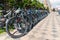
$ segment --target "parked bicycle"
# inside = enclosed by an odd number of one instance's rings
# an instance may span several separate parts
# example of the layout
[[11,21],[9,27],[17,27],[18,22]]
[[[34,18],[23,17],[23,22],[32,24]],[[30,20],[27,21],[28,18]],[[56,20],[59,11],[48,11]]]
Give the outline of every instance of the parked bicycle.
[[10,36],[14,38],[22,37],[23,36],[27,34],[33,27],[36,23],[42,19],[47,16],[47,12],[41,13],[40,10],[36,10],[30,9],[26,10],[18,8],[17,10],[12,10],[14,11],[8,10],[10,11],[6,12],[8,14],[3,15],[0,19],[3,21],[0,21],[1,25],[0,23],[1,27],[3,24],[5,26],[6,24],[6,31],[8,34]]

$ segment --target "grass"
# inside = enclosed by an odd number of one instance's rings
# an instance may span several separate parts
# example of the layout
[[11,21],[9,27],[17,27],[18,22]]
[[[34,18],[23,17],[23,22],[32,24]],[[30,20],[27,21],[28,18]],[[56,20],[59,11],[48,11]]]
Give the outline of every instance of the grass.
[[[0,34],[5,33],[6,32],[6,28],[0,28]],[[8,29],[12,31],[14,30],[12,29]]]
[[6,29],[4,28],[0,28],[0,34],[4,33],[5,31],[6,33]]
[[[0,28],[0,34],[7,32],[6,31],[6,27],[2,28]],[[15,30],[14,29],[12,26],[8,29],[11,31]]]

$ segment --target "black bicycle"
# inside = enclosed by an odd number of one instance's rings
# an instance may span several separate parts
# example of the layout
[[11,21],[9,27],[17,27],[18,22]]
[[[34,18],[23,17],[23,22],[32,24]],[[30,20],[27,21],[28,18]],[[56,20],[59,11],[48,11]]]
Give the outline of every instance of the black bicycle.
[[[8,20],[6,23],[6,30],[9,35],[10,36],[14,38],[19,37],[21,37],[28,33],[30,30],[32,25],[30,19],[30,18],[27,13],[26,16],[24,11],[19,11],[19,9],[17,10],[16,11],[14,17],[13,17],[9,19]],[[20,12],[16,13],[18,11]],[[11,29],[12,29],[12,30],[11,31]]]

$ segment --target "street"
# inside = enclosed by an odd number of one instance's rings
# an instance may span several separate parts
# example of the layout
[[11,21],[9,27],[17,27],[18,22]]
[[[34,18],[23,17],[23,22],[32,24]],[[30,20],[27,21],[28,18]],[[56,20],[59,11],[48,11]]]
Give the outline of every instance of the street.
[[0,40],[60,40],[60,14],[59,16],[58,12],[51,12],[49,15],[37,24],[35,26],[28,34],[20,38],[15,39],[11,38],[6,34],[2,35],[0,35]]

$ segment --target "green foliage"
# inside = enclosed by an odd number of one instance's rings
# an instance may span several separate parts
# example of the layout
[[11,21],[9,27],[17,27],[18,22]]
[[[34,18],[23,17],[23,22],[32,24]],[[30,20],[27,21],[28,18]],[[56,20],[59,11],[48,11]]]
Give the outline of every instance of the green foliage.
[[33,7],[33,6],[38,9],[39,8],[40,8],[44,9],[44,5],[38,1],[36,0],[31,1],[33,0],[6,0],[6,2],[10,7],[17,6],[15,7],[25,8],[27,6]]
[[0,7],[0,11],[2,8],[3,7]]
[[29,0],[25,0],[23,1],[24,5],[23,3],[24,6],[22,7],[25,7],[29,5],[31,7],[35,6],[33,7],[37,8],[41,8],[44,9],[44,5],[38,1],[36,0],[30,1],[32,0],[27,1]]
[[0,34],[4,33],[6,29],[4,28],[0,28]]
[[6,4],[9,4],[7,5],[11,7],[15,6],[16,3],[15,0],[6,0]]

